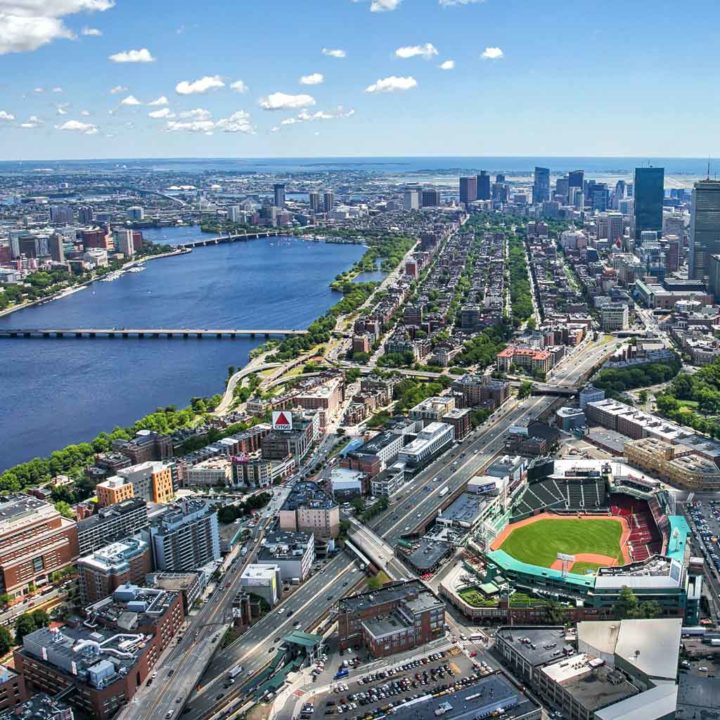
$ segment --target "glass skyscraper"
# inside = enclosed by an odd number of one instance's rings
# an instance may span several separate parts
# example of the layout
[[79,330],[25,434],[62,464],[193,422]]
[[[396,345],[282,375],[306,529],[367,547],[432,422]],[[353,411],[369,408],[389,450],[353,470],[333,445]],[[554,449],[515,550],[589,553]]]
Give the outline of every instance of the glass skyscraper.
[[534,173],[533,196],[533,203],[540,203],[549,200],[550,196],[550,170],[547,168],[535,167]]
[[636,168],[634,175],[634,238],[639,240],[643,231],[655,231],[660,234],[662,230],[662,213],[664,194],[664,168]]

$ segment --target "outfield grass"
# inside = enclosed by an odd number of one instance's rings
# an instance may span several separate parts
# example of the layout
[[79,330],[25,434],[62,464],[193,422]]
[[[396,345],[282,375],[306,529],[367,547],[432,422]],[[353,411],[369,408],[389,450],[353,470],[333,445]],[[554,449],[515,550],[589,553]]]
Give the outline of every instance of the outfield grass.
[[572,554],[589,553],[596,553],[615,558],[622,564],[623,558],[620,544],[623,528],[619,521],[569,518],[567,519],[542,519],[530,524],[515,528],[499,548],[519,561],[544,567],[550,567],[557,558],[558,553]]
[[597,563],[587,562],[577,562],[572,565],[571,571],[572,573],[584,575],[589,571],[593,571],[593,574],[599,567],[603,567]]

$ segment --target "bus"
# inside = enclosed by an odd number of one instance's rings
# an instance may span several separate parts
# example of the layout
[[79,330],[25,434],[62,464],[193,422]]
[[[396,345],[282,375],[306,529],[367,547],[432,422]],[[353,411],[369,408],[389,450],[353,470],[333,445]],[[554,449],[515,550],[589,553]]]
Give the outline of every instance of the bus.
[[442,497],[446,495],[449,491],[449,488],[446,486],[440,491],[439,496]]
[[235,677],[241,673],[243,669],[242,665],[237,665],[231,669],[228,674],[229,679],[233,680]]

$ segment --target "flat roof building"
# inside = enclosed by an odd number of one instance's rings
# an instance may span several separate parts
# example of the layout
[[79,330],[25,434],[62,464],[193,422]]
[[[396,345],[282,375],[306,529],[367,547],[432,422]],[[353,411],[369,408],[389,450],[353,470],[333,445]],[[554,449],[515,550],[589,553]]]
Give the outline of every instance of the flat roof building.
[[276,566],[280,568],[281,580],[286,581],[296,580],[302,583],[310,574],[315,558],[315,541],[312,533],[275,530],[266,534],[256,558],[256,564]]
[[76,523],[63,517],[51,504],[25,494],[16,494],[0,498],[0,593],[9,595],[14,598],[19,597],[27,592],[31,584],[38,586],[49,582],[51,574],[72,564],[78,557],[78,536]]
[[340,527],[340,515],[339,506],[333,499],[329,497],[317,483],[309,481],[295,483],[279,512],[279,527],[284,530],[309,532],[320,538],[334,538],[339,535]]
[[341,649],[356,646],[365,646],[375,657],[382,657],[424,645],[444,634],[445,606],[427,587],[417,580],[388,584],[377,590],[343,598],[339,601],[338,620],[339,643]]
[[141,498],[136,497],[105,508],[100,508],[97,514],[77,522],[77,526],[79,553],[84,556],[118,540],[134,535],[148,526],[148,512],[146,502]]

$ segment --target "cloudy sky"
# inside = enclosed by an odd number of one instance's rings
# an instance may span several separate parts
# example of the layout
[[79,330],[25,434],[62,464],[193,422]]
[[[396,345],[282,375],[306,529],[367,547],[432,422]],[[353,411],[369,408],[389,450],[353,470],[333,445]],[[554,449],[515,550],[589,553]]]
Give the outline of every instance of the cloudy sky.
[[717,51],[720,4],[715,0],[575,0],[139,0],[0,0],[0,159],[40,159],[129,157],[288,157],[374,155],[572,155],[720,156],[720,140],[716,120],[720,106]]

